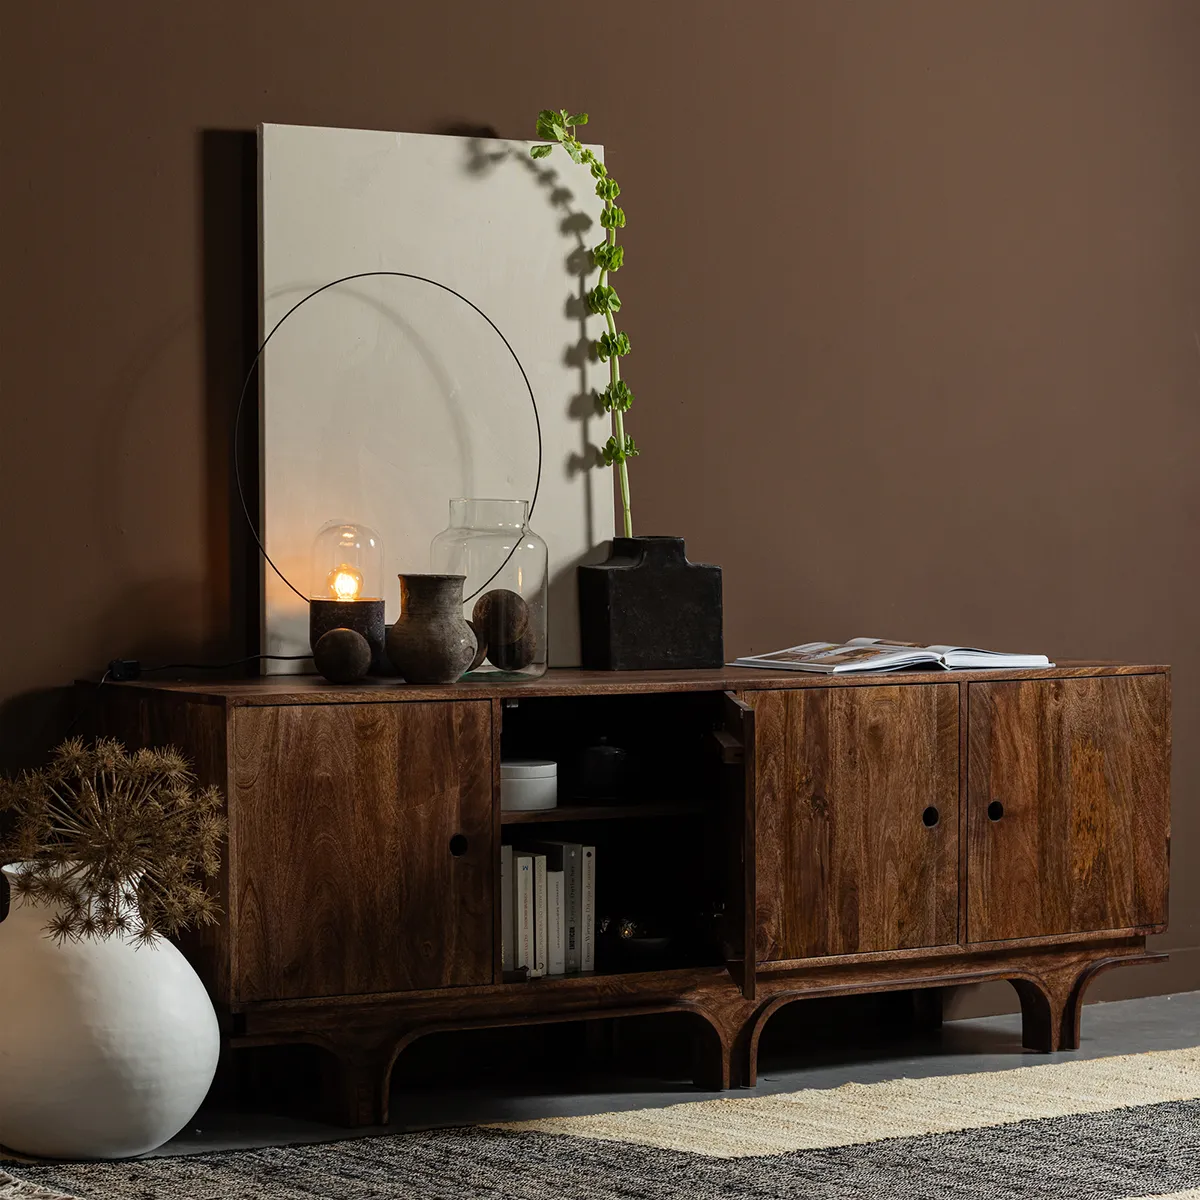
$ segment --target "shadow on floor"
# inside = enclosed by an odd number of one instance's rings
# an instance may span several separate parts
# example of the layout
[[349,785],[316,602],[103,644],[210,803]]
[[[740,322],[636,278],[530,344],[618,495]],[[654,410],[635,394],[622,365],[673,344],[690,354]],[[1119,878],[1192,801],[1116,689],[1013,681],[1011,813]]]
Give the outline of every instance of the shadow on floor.
[[938,1029],[914,1029],[888,1004],[804,1001],[783,1009],[764,1035],[757,1088],[724,1093],[699,1091],[690,1080],[692,1041],[678,1015],[432,1036],[416,1043],[399,1062],[393,1080],[392,1119],[387,1128],[350,1130],[299,1116],[213,1105],[202,1109],[190,1127],[156,1153],[170,1155],[340,1139],[423,1129],[656,1107],[724,1096],[742,1097],[887,1080],[1003,1070],[1052,1062],[1200,1045],[1200,992],[1087,1006],[1084,1014],[1081,1050],[1044,1056],[1022,1049],[1019,1016],[1007,1016],[951,1022]]

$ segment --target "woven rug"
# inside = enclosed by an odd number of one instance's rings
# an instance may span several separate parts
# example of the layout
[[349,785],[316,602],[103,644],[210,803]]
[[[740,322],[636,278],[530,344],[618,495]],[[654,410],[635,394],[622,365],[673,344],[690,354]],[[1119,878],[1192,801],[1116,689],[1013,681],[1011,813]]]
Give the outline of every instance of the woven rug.
[[326,1144],[94,1164],[7,1164],[16,1176],[0,1174],[2,1200],[355,1200],[505,1198],[520,1200],[854,1200],[879,1197],[888,1200],[1118,1200],[1150,1196],[1200,1200],[1200,1047],[953,1076],[907,1079],[762,1097],[731,1098],[636,1111],[350,1140]]

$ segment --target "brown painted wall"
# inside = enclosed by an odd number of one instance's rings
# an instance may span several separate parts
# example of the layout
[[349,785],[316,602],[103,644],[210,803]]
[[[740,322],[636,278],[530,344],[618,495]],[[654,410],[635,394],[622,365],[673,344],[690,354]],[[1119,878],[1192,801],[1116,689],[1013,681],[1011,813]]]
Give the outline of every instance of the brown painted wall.
[[726,567],[727,647],[736,652],[860,632],[1173,663],[1176,667],[1175,840],[1170,968],[1110,976],[1109,991],[1200,987],[1200,742],[1199,522],[1200,503],[1200,6],[1191,0],[879,0],[755,3],[679,0],[602,8],[613,35],[550,4],[285,0],[42,4],[6,2],[2,19],[2,433],[0,481],[4,655],[0,671],[0,751],[7,764],[34,757],[63,727],[53,688],[118,654],[212,656],[246,651],[243,546],[228,508],[228,416],[252,315],[253,216],[244,207],[254,171],[243,134],[261,120],[436,132],[466,121],[524,137],[542,105],[589,107],[631,214],[622,291],[635,352],[627,367],[639,400],[629,422],[644,453],[632,472],[639,531],[686,533],[693,555]]

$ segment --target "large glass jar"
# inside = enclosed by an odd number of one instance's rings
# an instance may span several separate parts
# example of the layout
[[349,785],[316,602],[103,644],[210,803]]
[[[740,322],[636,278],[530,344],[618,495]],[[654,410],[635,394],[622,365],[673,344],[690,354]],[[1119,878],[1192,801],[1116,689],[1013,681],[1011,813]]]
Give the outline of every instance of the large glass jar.
[[528,527],[528,501],[519,500],[458,498],[450,501],[450,524],[431,544],[431,571],[465,576],[464,614],[486,647],[485,657],[478,659],[467,677],[499,673],[511,677],[538,677],[547,669],[547,615],[548,553],[545,541]]

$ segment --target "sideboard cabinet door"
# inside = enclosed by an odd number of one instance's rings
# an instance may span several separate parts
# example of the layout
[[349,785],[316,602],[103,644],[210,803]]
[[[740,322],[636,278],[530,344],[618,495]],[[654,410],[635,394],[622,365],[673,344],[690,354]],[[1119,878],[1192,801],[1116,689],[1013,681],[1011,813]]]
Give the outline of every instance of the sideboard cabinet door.
[[976,942],[1157,925],[1166,921],[1169,825],[1169,680],[1164,674],[969,684],[968,782],[968,938]]
[[749,692],[756,716],[757,955],[759,962],[952,944],[958,937],[958,685],[847,686]]
[[483,701],[311,705],[241,708],[234,715],[230,838],[237,937],[234,960],[240,1002],[484,984],[492,980],[491,709]]

